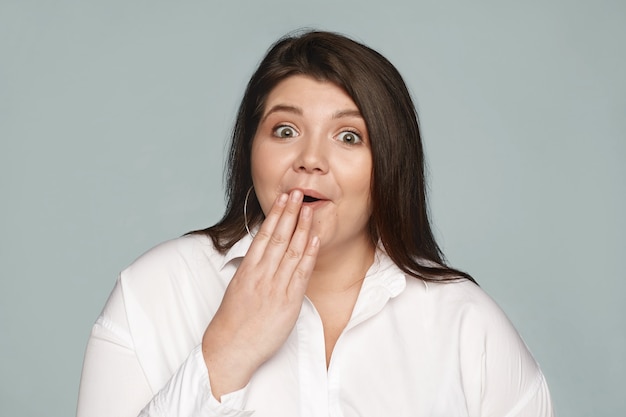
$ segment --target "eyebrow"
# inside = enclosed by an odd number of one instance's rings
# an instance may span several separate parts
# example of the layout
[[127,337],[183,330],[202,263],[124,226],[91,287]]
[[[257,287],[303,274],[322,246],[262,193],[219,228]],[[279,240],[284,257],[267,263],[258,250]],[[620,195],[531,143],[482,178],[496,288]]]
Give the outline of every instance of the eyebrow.
[[[279,104],[272,107],[262,118],[261,122],[263,122],[273,113],[282,111],[295,114],[300,116],[303,115],[303,111],[300,107],[289,105],[283,104]],[[332,116],[333,119],[337,119],[345,117],[354,117],[363,118],[359,110],[347,109],[349,110],[342,110],[335,112]]]
[[298,107],[289,105],[280,104],[273,106],[263,117],[261,121],[262,122],[263,122],[273,113],[282,111],[296,114],[301,116],[303,113],[302,109]]
[[363,118],[359,110],[343,110],[337,112],[332,115],[333,119],[336,119],[346,117],[354,117]]

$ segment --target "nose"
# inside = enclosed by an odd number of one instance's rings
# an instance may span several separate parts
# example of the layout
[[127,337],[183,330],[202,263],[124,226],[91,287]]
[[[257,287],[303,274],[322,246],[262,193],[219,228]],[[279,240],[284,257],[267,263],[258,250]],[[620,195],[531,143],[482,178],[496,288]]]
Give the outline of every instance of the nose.
[[301,139],[299,142],[300,147],[297,158],[295,158],[293,167],[296,172],[315,173],[323,174],[328,172],[328,163],[325,139],[320,136],[309,136]]

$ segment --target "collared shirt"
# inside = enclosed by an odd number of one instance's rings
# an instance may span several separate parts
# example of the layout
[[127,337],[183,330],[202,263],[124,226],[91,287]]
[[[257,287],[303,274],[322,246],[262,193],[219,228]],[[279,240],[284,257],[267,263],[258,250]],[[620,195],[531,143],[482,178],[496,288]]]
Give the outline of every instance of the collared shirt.
[[553,415],[549,392],[541,371],[511,323],[497,305],[476,285],[468,281],[449,283],[429,283],[405,275],[380,248],[365,278],[349,322],[337,341],[327,369],[322,322],[313,304],[305,298],[296,324],[284,345],[258,369],[244,389],[222,396],[220,403],[211,394],[209,376],[201,351],[203,333],[220,304],[227,286],[251,243],[247,236],[224,254],[217,252],[208,236],[190,235],[164,243],[149,251],[122,272],[101,314],[94,325],[87,347],[78,402],[78,417],[193,416],[318,417],[322,416],[351,417],[411,416],[416,417],[545,417]]

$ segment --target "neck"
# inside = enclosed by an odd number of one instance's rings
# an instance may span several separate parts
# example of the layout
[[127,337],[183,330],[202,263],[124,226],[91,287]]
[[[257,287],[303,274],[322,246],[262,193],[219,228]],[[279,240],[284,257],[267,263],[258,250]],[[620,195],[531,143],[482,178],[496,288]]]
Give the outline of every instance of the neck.
[[359,288],[368,270],[374,261],[375,247],[373,243],[368,239],[364,239],[341,247],[325,248],[321,248],[320,252],[317,259],[316,265],[311,277],[307,291],[307,296],[311,297],[322,296],[325,294],[335,294],[345,292],[355,288]]

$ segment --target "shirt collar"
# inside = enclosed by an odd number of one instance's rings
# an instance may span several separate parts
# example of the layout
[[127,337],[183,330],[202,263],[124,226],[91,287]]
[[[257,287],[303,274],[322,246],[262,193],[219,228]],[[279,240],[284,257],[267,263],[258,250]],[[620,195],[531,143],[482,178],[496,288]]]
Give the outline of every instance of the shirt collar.
[[[391,298],[395,297],[401,293],[406,287],[406,274],[393,262],[384,249],[380,241],[376,250],[374,262],[369,269],[366,274],[363,285],[369,287],[382,287],[387,290]],[[250,234],[246,234],[227,251],[220,267],[222,269],[233,260],[243,258],[246,254],[252,242],[253,238]],[[258,227],[251,231],[254,235],[258,229]]]
[[392,260],[387,254],[380,241],[375,254],[374,262],[366,274],[363,286],[370,288],[373,287],[382,287],[386,289],[390,298],[396,297],[406,288],[406,275]]
[[[232,261],[241,258],[245,256],[252,242],[253,238],[250,234],[246,234],[229,249],[224,256],[220,269],[221,270],[228,264]],[[258,228],[258,227],[254,229],[253,228],[252,233],[255,234]]]

